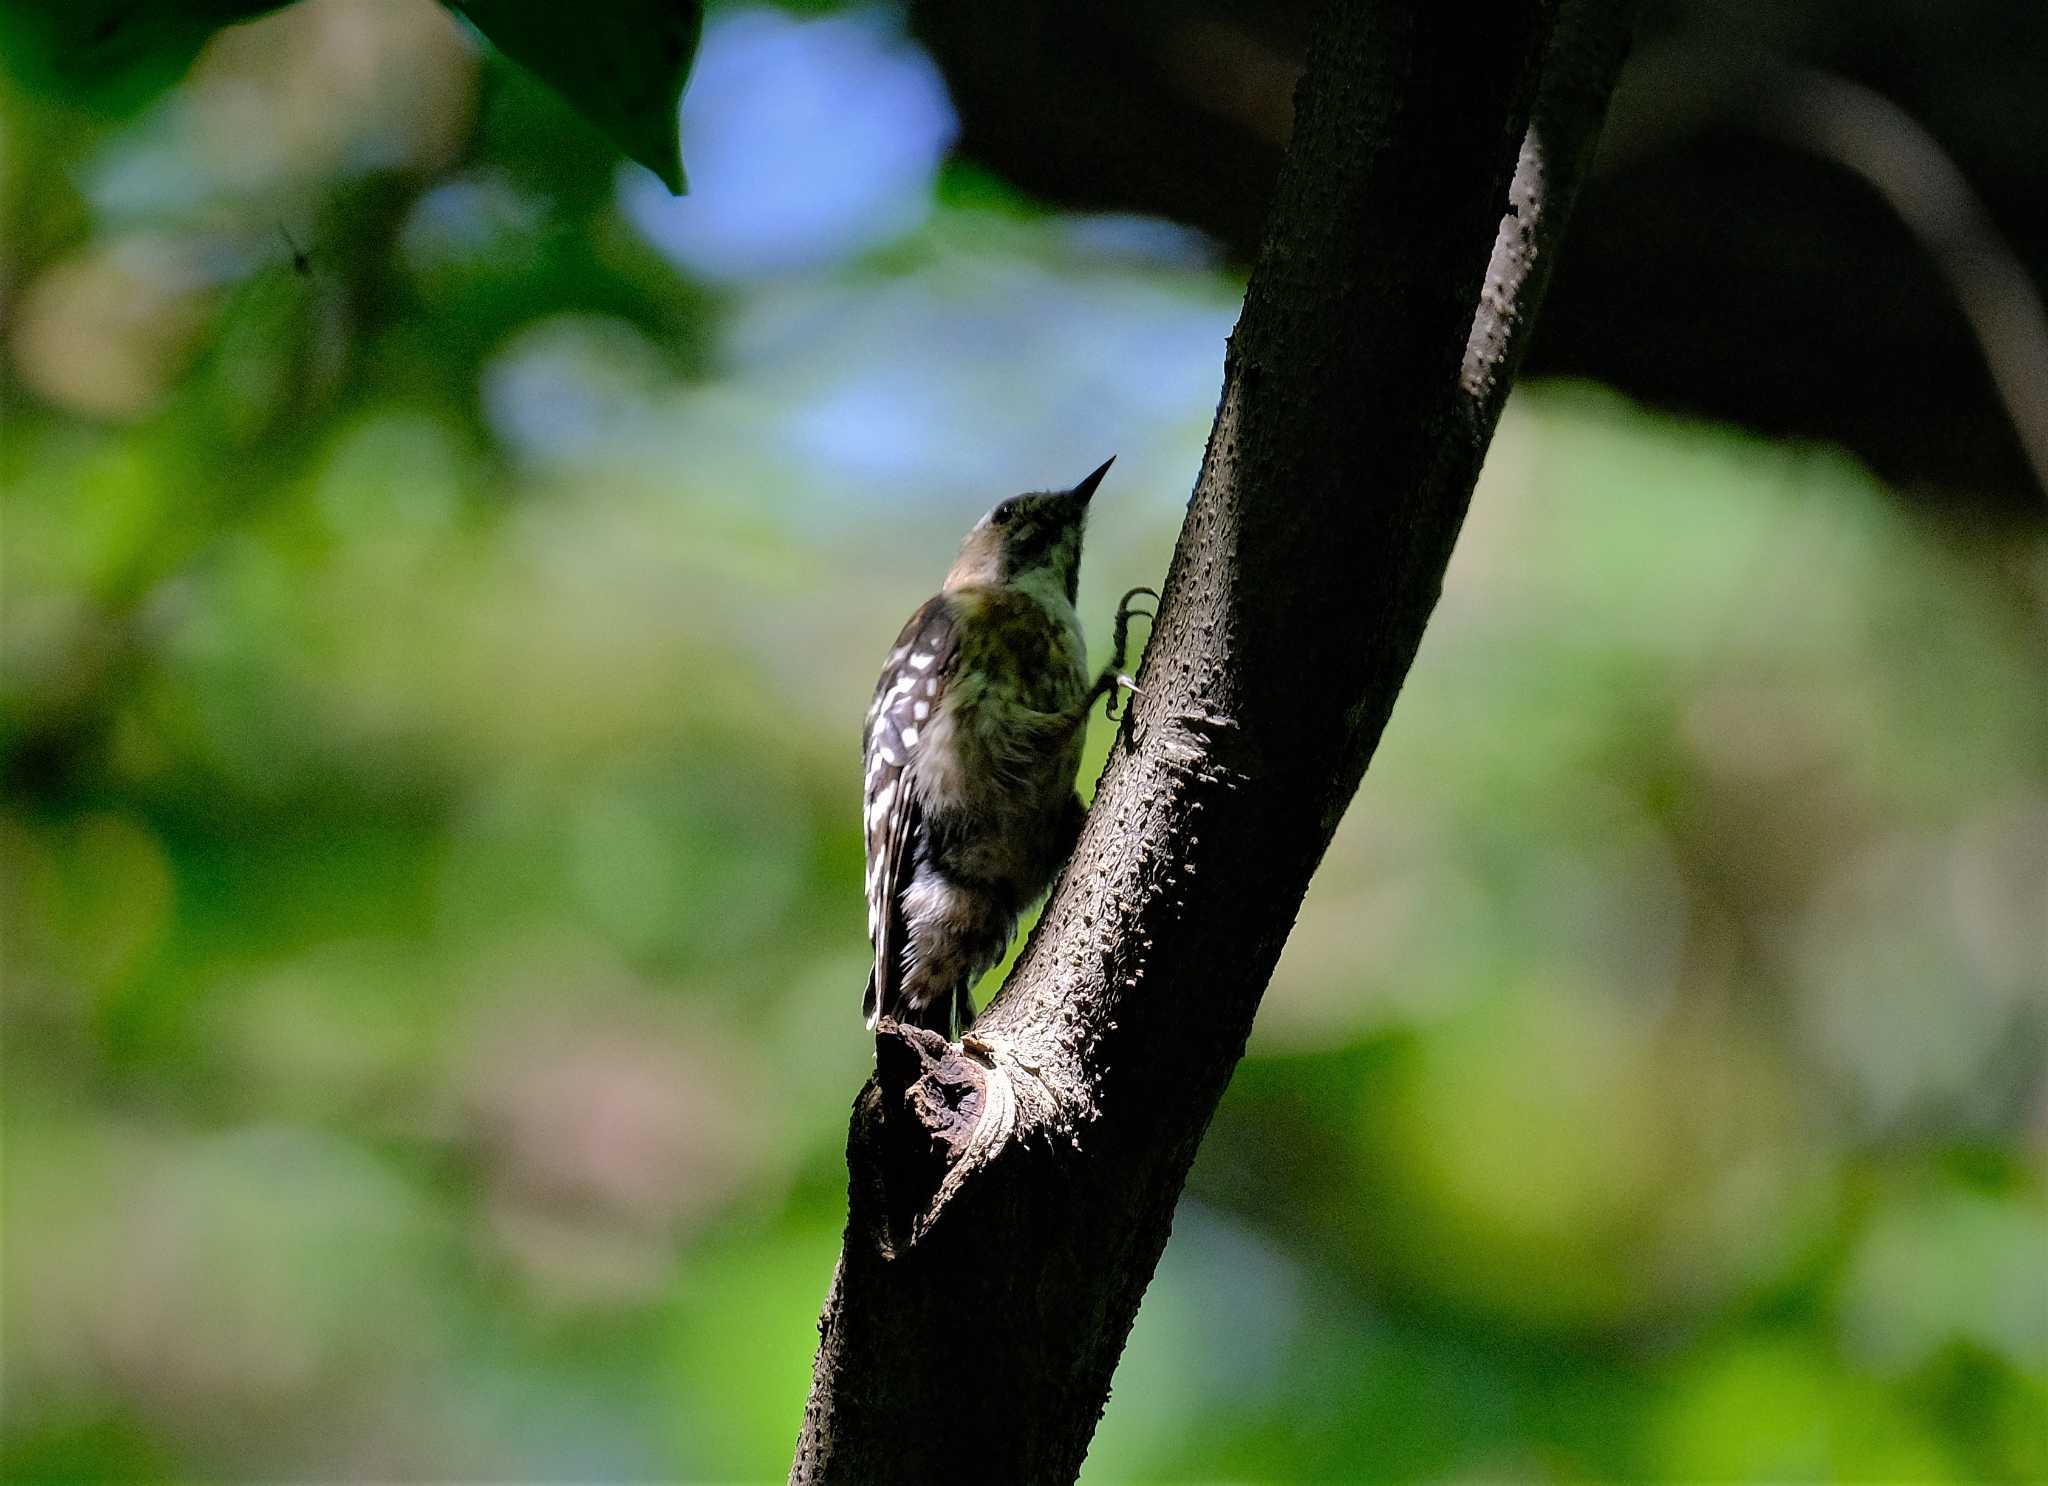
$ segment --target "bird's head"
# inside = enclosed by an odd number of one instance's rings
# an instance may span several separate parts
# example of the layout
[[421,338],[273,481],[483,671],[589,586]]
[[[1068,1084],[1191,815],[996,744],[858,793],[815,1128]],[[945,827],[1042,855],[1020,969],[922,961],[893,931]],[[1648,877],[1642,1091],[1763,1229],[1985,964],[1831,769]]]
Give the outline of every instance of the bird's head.
[[1064,595],[1069,605],[1074,601],[1086,518],[1090,499],[1111,465],[1114,456],[1069,490],[1018,495],[999,503],[970,530],[944,585],[948,590],[969,584],[1038,587]]

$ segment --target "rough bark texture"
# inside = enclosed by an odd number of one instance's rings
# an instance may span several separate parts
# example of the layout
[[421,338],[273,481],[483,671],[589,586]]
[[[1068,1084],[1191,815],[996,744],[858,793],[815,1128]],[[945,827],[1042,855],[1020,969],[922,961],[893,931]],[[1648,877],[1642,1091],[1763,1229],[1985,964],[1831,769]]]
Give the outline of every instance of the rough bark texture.
[[791,1478],[792,1482],[1070,1481],[1078,1472],[1197,1145],[1227,1083],[1308,881],[1375,747],[1421,636],[1623,49],[1628,0],[1569,0],[1561,23],[1546,0],[1492,0],[1467,6],[1338,2],[1323,20],[1298,101],[1295,137],[1226,366],[1223,397],[1132,706],[1078,849],[1014,975],[962,1045],[886,1023],[849,1133],[850,1212]]

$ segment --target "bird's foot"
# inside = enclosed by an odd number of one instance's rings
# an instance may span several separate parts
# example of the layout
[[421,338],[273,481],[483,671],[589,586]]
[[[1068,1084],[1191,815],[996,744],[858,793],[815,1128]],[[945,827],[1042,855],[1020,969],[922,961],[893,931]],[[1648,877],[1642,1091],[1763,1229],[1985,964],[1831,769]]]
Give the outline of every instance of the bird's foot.
[[1154,616],[1153,611],[1132,607],[1132,599],[1142,594],[1158,600],[1159,594],[1148,586],[1138,586],[1127,591],[1119,601],[1114,624],[1112,642],[1112,669],[1121,670],[1127,645],[1130,620],[1134,617],[1145,617],[1149,622]]
[[1135,617],[1143,617],[1150,621],[1155,617],[1153,611],[1132,608],[1132,599],[1142,594],[1158,600],[1159,594],[1148,586],[1138,586],[1127,591],[1119,601],[1112,636],[1112,656],[1099,686],[1108,693],[1104,713],[1111,721],[1118,717],[1119,693],[1125,691],[1137,695],[1142,693],[1133,678],[1123,671],[1128,641],[1130,621]]

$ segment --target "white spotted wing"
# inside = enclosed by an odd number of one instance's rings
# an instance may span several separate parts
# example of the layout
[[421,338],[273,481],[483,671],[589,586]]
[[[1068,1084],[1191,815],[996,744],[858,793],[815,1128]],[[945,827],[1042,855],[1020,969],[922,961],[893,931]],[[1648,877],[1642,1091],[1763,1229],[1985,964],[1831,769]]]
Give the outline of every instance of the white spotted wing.
[[874,962],[862,1011],[870,1030],[882,1015],[895,1015],[904,968],[904,900],[924,833],[922,805],[909,773],[925,733],[940,704],[957,643],[955,620],[944,594],[927,601],[905,625],[878,680],[864,730],[864,826],[869,934],[874,948]]

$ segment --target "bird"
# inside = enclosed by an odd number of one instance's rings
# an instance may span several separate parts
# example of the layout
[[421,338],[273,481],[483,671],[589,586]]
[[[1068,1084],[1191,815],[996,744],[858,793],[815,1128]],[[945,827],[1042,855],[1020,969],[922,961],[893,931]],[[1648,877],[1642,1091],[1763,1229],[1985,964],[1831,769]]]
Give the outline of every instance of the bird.
[[1119,601],[1110,662],[1090,681],[1084,636],[1075,605],[1084,529],[1091,499],[1115,456],[1069,489],[1020,494],[995,505],[969,530],[941,587],[903,625],[877,681],[863,731],[866,892],[873,960],[863,1000],[863,1020],[872,1033],[885,1018],[952,1037],[973,1022],[971,987],[1005,955],[1021,915],[1044,893],[1074,847],[1087,812],[1075,789],[1087,713],[1099,696],[1113,719],[1120,692],[1138,690],[1122,666],[1127,634],[1135,597],[1156,592],[1134,587]]

